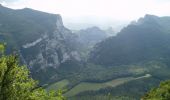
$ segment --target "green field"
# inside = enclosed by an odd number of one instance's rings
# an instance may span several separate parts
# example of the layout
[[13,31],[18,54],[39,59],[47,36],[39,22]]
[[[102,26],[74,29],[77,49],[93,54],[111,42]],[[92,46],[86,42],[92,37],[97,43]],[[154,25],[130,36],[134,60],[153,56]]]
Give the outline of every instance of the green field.
[[95,91],[103,88],[110,87],[115,87],[119,85],[123,84],[130,81],[139,79],[151,77],[151,76],[150,74],[146,74],[146,75],[138,77],[132,77],[120,78],[112,80],[107,82],[101,83],[95,83],[83,82],[77,85],[73,88],[64,94],[67,98],[68,97],[74,96],[82,92],[89,91]]
[[62,89],[68,85],[69,83],[69,81],[65,79],[63,80],[62,80],[53,84],[48,86],[46,89],[47,91],[51,90]]
[[[76,73],[74,76],[65,78],[65,79],[54,83],[49,85],[46,89],[49,91],[50,90],[54,90],[63,89],[63,88],[67,90],[64,95],[67,97],[71,97],[83,92],[90,91],[95,91],[109,87],[115,87],[121,85],[130,81],[139,79],[144,78],[150,77],[152,75],[156,75],[153,73],[160,73],[160,69],[161,70],[166,69],[166,66],[164,66],[157,62],[149,62],[149,63],[129,65],[125,66],[117,67],[104,68],[99,66],[88,67],[85,71],[80,73]],[[122,75],[117,72],[124,73],[131,73],[132,75],[128,77],[127,76],[120,78],[115,78],[112,80],[104,82],[98,82],[94,83],[90,82],[82,82],[80,83],[77,81],[88,79],[94,80],[92,79],[100,80],[104,80],[108,77],[114,76],[117,77],[116,75]],[[67,87],[68,85],[72,87],[71,89]],[[78,84],[73,83],[75,82],[79,83]],[[166,71],[161,71],[161,72],[165,72]],[[151,74],[146,74],[146,73],[150,73]],[[161,66],[161,69],[160,68],[159,66]],[[94,69],[91,69],[92,67]],[[96,72],[95,74],[93,73]],[[89,67],[90,69],[88,69]],[[96,70],[97,68],[97,72]],[[117,73],[119,74],[116,74]],[[89,77],[90,76],[92,77]]]

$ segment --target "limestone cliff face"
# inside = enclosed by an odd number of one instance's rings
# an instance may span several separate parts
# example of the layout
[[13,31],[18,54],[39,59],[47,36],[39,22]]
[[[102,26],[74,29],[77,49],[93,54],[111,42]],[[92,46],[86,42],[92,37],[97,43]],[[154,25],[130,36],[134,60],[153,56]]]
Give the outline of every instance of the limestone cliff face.
[[[73,60],[80,61],[81,59],[79,55],[79,54],[74,47],[75,45],[75,36],[71,31],[64,27],[61,16],[56,14],[51,14],[38,11],[26,8],[25,9],[15,10],[7,8],[1,6],[0,13],[0,35],[5,38],[1,38],[0,40],[3,41],[7,42],[8,46],[8,48],[16,48],[19,53],[23,63],[27,65],[31,71],[32,74],[36,79],[43,80],[45,79],[41,77],[45,77],[47,82],[50,78],[56,78],[56,80],[58,79],[57,74],[57,70],[60,66],[60,64],[64,63],[69,60]],[[9,49],[9,52],[11,52],[11,49]]]
[[[45,69],[49,67],[57,68],[61,63],[63,63],[68,60],[76,58],[78,58],[73,56],[72,52],[76,52],[77,51],[72,51],[68,44],[69,44],[69,34],[70,36],[72,35],[71,31],[70,31],[63,26],[62,20],[60,16],[58,14],[56,17],[56,29],[51,33],[46,33],[42,34],[39,38],[35,39],[33,42],[22,45],[22,49],[23,53],[22,54],[24,55],[24,51],[31,49],[29,50],[34,49],[38,50],[36,54],[32,55],[35,56],[33,59],[27,59],[28,56],[24,56],[25,59],[26,59],[27,65],[31,68],[35,67],[39,67],[39,69]],[[40,66],[35,66],[38,64]]]

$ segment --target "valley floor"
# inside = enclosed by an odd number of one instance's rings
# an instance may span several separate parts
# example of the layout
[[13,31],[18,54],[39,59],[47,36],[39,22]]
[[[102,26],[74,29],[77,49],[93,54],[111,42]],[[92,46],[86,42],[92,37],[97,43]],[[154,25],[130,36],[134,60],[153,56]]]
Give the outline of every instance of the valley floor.
[[146,78],[151,77],[151,76],[150,74],[146,74],[146,75],[138,77],[128,77],[120,78],[109,81],[102,83],[97,83],[83,82],[77,85],[63,95],[67,96],[65,97],[69,97],[74,96],[82,92],[89,91],[94,91],[109,87],[115,87],[130,81],[135,80]]

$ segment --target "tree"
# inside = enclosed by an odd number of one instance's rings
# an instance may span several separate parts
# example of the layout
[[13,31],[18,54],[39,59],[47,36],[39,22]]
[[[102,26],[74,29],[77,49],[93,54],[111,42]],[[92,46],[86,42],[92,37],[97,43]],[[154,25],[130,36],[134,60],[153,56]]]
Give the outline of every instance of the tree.
[[26,66],[20,66],[18,60],[17,56],[12,54],[13,55],[4,55],[4,45],[0,44],[0,100],[62,100],[66,99],[62,96],[62,91],[53,92],[55,91],[47,92],[41,87],[38,86],[38,82],[32,79],[29,74],[30,74],[29,71]]
[[142,99],[143,100],[170,100],[170,80],[168,80],[163,82],[158,86],[160,87],[156,88],[155,88],[148,92]]

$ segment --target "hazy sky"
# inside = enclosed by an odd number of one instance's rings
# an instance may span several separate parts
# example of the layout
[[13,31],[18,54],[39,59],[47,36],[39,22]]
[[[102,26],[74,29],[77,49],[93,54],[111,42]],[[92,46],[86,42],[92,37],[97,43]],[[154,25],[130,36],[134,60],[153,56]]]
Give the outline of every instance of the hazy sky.
[[52,13],[61,14],[64,20],[65,24],[72,23],[82,23],[91,24],[95,23],[102,24],[109,24],[116,22],[126,22],[138,19],[139,17],[143,17],[146,14],[151,14],[161,16],[170,16],[170,0],[0,0],[1,3],[6,6],[13,8],[22,8],[26,7],[48,12]]

